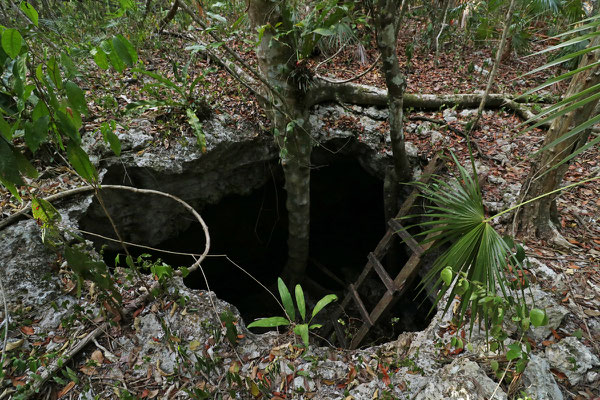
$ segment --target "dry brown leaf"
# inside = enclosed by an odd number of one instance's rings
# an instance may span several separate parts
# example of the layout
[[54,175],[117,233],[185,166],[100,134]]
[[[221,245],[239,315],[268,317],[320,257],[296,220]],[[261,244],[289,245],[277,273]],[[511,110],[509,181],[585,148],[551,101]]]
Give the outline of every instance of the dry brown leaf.
[[189,347],[191,351],[195,351],[199,349],[202,345],[199,341],[195,340],[194,340],[190,342]]
[[58,392],[57,397],[57,398],[61,398],[62,397],[66,394],[75,386],[75,382],[73,381],[71,381],[62,389]]
[[600,316],[600,312],[599,310],[585,309],[584,308],[584,313],[588,316],[595,317]]
[[97,372],[96,368],[92,366],[84,365],[79,370],[86,375],[91,376],[95,375]]
[[21,326],[20,329],[22,333],[29,336],[29,335],[33,335],[35,332],[34,328],[30,326]]
[[96,350],[92,353],[91,358],[91,359],[95,361],[98,365],[101,365],[103,363],[104,359],[104,357],[102,351],[98,350]]
[[24,339],[19,339],[19,340],[11,342],[8,342],[5,349],[6,351],[10,351],[18,348],[22,346],[24,342]]

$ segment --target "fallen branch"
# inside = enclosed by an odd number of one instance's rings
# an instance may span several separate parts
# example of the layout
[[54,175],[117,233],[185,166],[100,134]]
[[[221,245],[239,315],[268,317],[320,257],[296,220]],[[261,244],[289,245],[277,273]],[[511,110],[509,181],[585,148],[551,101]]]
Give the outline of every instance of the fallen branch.
[[[373,86],[351,83],[332,83],[316,78],[317,84],[307,92],[306,99],[308,106],[312,106],[323,103],[340,101],[351,104],[386,107],[388,102],[387,91]],[[424,110],[440,110],[441,108],[456,107],[461,109],[468,108],[474,109],[478,107],[483,96],[481,93],[461,94],[417,94],[405,93],[403,97],[403,107]],[[486,102],[486,108],[496,109],[504,107],[522,116],[528,115],[536,116],[528,110],[519,104],[527,102],[525,98],[516,98],[507,94],[490,94]]]

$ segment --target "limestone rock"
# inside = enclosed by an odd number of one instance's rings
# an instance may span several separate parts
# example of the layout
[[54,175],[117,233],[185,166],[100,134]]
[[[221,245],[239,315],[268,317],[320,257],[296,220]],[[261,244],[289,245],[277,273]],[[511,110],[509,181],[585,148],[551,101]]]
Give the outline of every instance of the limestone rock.
[[446,122],[449,123],[457,121],[457,114],[456,110],[452,109],[444,109],[443,113],[443,117]]
[[440,142],[444,142],[444,137],[440,132],[436,131],[430,131],[430,141],[432,145],[434,145]]
[[478,399],[490,399],[492,395],[494,400],[500,400],[507,399],[506,395],[499,387],[496,391],[497,384],[486,375],[479,365],[465,358],[461,358],[455,360],[450,364],[441,369],[417,395],[415,400],[428,400],[451,399],[457,400]]
[[571,385],[576,385],[581,381],[588,370],[600,365],[600,361],[596,355],[592,354],[592,352],[576,338],[571,336],[563,339],[558,343],[552,345],[546,348],[546,357],[553,368],[555,368],[566,375]]
[[547,360],[537,355],[532,355],[523,374],[523,382],[527,393],[535,396],[535,398],[551,400],[562,400],[563,396],[550,370],[550,366]]
[[35,305],[41,305],[54,299],[59,294],[60,282],[55,271],[56,254],[48,249],[42,242],[40,229],[35,221],[27,220],[6,228],[0,231],[0,261],[2,277],[8,303],[14,307],[18,304]]

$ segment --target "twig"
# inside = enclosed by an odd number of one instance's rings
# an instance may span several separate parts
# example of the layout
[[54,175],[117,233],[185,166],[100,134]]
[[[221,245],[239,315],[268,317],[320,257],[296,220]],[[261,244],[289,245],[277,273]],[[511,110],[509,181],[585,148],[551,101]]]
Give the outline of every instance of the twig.
[[104,352],[104,354],[109,361],[114,363],[114,362],[118,361],[118,358],[111,352],[103,346],[99,344],[95,337],[92,340],[96,346]]
[[350,78],[343,80],[330,80],[326,78],[322,77],[319,77],[322,79],[330,83],[337,84],[347,83],[358,79],[370,72],[378,63],[381,58],[381,55],[378,55],[377,59],[373,62],[371,66],[361,73]]
[[5,316],[4,317],[4,326],[5,324],[3,346],[1,351],[0,362],[0,372],[2,371],[4,363],[5,352],[7,344],[8,339],[9,319],[10,319],[9,314],[6,298],[6,293],[4,289],[2,278],[0,273],[0,291],[2,296]]

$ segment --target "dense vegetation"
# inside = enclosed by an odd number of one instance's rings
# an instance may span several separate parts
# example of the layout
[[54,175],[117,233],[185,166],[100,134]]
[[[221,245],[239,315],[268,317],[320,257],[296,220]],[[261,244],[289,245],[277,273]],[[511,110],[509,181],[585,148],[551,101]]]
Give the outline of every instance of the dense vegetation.
[[[544,240],[557,246],[564,245],[557,196],[563,189],[582,185],[598,193],[598,164],[587,162],[598,154],[597,105],[600,95],[600,21],[595,18],[598,2],[537,0],[487,1],[423,0],[322,1],[222,1],[174,0],[169,4],[153,0],[83,1],[30,0],[1,2],[0,91],[0,172],[2,216],[6,218],[29,205],[41,228],[43,241],[67,260],[80,291],[91,280],[102,293],[108,313],[127,318],[119,286],[106,264],[91,258],[60,224],[60,215],[46,198],[58,169],[65,168],[69,178],[62,190],[86,186],[103,205],[101,179],[84,146],[86,137],[104,141],[118,157],[122,149],[117,135],[133,118],[149,118],[157,125],[154,145],[167,147],[174,141],[185,140],[202,153],[208,151],[203,122],[223,113],[268,132],[279,147],[287,195],[288,257],[282,276],[292,287],[304,280],[309,255],[311,154],[316,144],[311,136],[310,115],[316,105],[330,103],[387,106],[392,163],[386,174],[386,210],[388,219],[396,215],[403,184],[413,180],[411,162],[407,154],[405,128],[415,109],[441,113],[441,108],[468,108],[465,103],[480,105],[478,112],[463,123],[426,117],[459,134],[460,142],[448,156],[448,164],[455,171],[456,183],[440,177],[421,189],[424,198],[431,200],[419,223],[423,231],[443,251],[425,280],[439,289],[438,302],[448,293],[462,297],[456,323],[469,316],[471,330],[478,316],[491,333],[490,342],[498,348],[507,336],[502,328],[507,310],[523,332],[548,322],[544,310],[526,305],[527,269],[525,250],[513,239]],[[524,118],[517,128],[526,166],[516,178],[522,183],[518,204],[491,216],[485,209],[475,158],[490,159],[482,148],[488,125],[496,123],[483,109],[507,109]],[[133,258],[115,228],[134,277],[145,282],[139,270],[147,266],[159,283],[197,268],[210,249],[188,269],[178,270]],[[509,349],[508,361],[516,360],[516,375],[525,368],[528,353],[519,346]],[[1,375],[14,375],[38,368],[13,358]],[[562,180],[579,157],[585,157],[585,171],[565,186]],[[514,212],[513,235],[499,235],[512,229],[492,226],[506,212]],[[276,320],[278,325],[294,324],[294,306],[285,305],[287,315]],[[308,347],[308,323],[294,325]],[[305,320],[303,289],[296,289],[296,302]],[[428,147],[420,152],[432,154],[441,149]],[[31,382],[20,393],[30,396]],[[156,288],[145,283],[149,296]],[[463,348],[460,337],[454,345]]]

